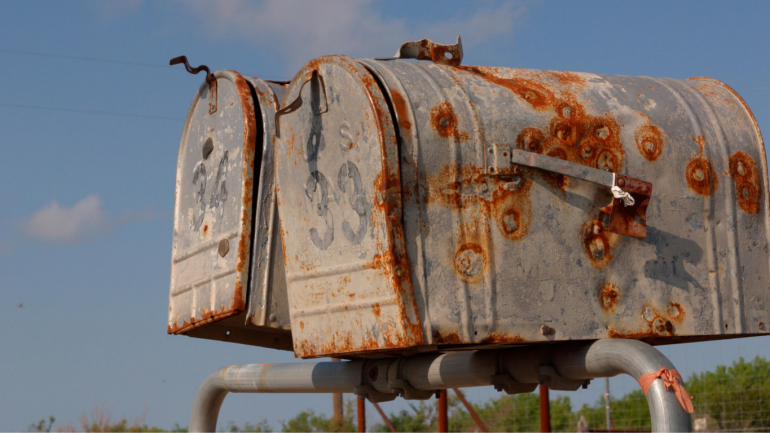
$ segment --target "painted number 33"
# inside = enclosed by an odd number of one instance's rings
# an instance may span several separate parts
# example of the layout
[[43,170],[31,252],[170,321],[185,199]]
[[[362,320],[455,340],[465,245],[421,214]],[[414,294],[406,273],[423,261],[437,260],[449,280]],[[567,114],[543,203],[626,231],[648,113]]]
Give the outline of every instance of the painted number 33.
[[[343,235],[353,246],[361,243],[367,231],[369,207],[363,187],[358,167],[352,161],[347,161],[342,164],[337,174],[336,184],[343,196],[347,194],[349,205],[357,215],[359,220],[355,230],[350,222],[344,219],[342,223]],[[326,227],[322,234],[317,228],[310,228],[310,236],[314,245],[321,250],[326,250],[332,243],[334,239],[334,218],[328,207],[329,193],[333,194],[336,203],[340,204],[340,198],[325,175],[318,170],[314,170],[309,175],[305,184],[305,192],[310,201],[314,202],[315,193],[320,189],[320,198],[314,204],[316,214],[324,219]],[[349,185],[352,180],[352,191]]]

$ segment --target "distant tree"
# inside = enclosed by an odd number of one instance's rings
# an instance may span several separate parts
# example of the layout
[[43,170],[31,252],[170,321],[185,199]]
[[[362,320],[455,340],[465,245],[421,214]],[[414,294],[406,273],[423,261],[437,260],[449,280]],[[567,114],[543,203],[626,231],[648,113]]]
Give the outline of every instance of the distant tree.
[[52,426],[55,421],[55,417],[50,416],[48,420],[47,425],[45,418],[41,419],[37,424],[31,424],[27,431],[34,432],[50,432]]
[[251,424],[247,422],[241,427],[235,425],[232,421],[228,422],[228,426],[226,431],[232,433],[255,433],[272,432],[274,431],[266,420],[264,420],[256,424]]
[[343,418],[341,422],[332,419],[323,414],[316,414],[311,410],[301,412],[293,418],[287,421],[281,421],[282,429],[283,432],[348,432],[355,431],[356,427],[353,423],[354,405],[352,399],[346,399]]
[[758,356],[748,363],[741,357],[738,361],[734,361],[730,367],[724,366],[718,366],[715,371],[693,374],[687,382],[687,389],[695,397],[693,401],[696,411],[692,419],[702,418],[711,419],[717,424],[715,428],[723,430],[768,430],[770,426],[770,410],[766,407],[770,399],[770,362]]

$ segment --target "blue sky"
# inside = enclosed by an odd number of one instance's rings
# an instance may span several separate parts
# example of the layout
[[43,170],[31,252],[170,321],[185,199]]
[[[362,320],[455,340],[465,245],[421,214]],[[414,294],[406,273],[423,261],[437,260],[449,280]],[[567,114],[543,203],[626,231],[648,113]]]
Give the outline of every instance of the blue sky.
[[[401,42],[425,37],[448,44],[462,34],[467,64],[685,78],[704,75],[722,80],[738,91],[749,104],[766,136],[770,133],[770,35],[766,28],[770,2],[486,2],[447,1],[442,3],[343,1],[304,3],[293,1],[70,1],[0,1],[0,119],[2,167],[0,174],[0,358],[0,430],[21,430],[49,414],[66,424],[100,404],[115,416],[145,417],[146,422],[163,427],[187,423],[194,393],[206,374],[223,365],[257,362],[295,362],[292,353],[166,335],[175,165],[183,120],[202,78],[166,66],[170,58],[185,54],[192,62],[269,79],[290,79],[303,63],[320,55],[342,53],[357,57],[391,56]],[[332,400],[326,395],[230,395],[226,400],[219,421],[254,422],[266,418],[275,427],[304,408],[330,413]],[[685,375],[743,356],[770,356],[763,339],[663,348]],[[569,396],[576,402],[593,402],[601,393],[601,384]],[[613,378],[613,390],[633,389],[627,381]],[[471,391],[471,399],[490,398],[493,390]],[[88,61],[81,58],[104,59],[143,65]],[[406,408],[402,400],[385,410]],[[77,57],[81,59],[33,55],[29,53]],[[32,109],[42,107],[75,111]]]

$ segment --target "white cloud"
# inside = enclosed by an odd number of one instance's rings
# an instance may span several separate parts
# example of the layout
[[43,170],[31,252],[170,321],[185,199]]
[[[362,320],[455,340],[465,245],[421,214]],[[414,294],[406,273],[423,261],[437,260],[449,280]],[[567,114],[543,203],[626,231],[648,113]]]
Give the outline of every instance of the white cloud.
[[99,195],[89,195],[68,208],[55,201],[36,212],[23,224],[25,232],[30,236],[44,242],[55,243],[75,243],[93,240],[126,223],[152,220],[161,216],[152,209],[139,212],[126,212],[113,218],[109,217],[103,209],[103,203]]
[[370,0],[331,0],[325,1],[265,0],[257,2],[245,0],[232,0],[224,2],[214,2],[207,0],[190,0],[186,2],[195,13],[199,14],[214,36],[252,40],[255,44],[265,47],[273,47],[284,56],[292,72],[311,59],[326,54],[345,54],[355,57],[368,57],[389,56],[396,52],[401,43],[426,37],[440,43],[453,43],[458,33],[462,35],[465,48],[487,41],[492,37],[510,33],[523,7],[515,3],[487,4],[473,13],[438,22],[421,22],[418,29],[409,28],[405,19],[385,17],[375,8]]

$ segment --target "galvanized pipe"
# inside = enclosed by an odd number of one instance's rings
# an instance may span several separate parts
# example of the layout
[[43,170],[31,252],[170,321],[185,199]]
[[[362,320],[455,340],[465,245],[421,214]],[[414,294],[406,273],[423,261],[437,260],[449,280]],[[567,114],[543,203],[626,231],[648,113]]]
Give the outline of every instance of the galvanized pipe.
[[[401,379],[417,390],[427,391],[443,389],[491,385],[493,375],[505,372],[521,383],[539,383],[538,366],[549,365],[563,378],[576,380],[609,377],[624,373],[638,380],[642,374],[656,371],[662,366],[670,369],[675,367],[666,357],[653,347],[635,340],[600,340],[594,342],[525,347],[512,349],[457,352],[442,354],[429,354],[407,358],[376,359],[366,363],[362,361],[282,364],[257,364],[233,366],[217,370],[206,379],[196,395],[190,422],[190,431],[214,431],[220,407],[227,392],[290,393],[352,393],[365,377],[371,387],[380,392],[392,394],[393,390],[386,385],[392,380]],[[666,391],[662,381],[655,381],[648,391],[647,398],[652,420],[652,431],[689,431],[691,427],[690,415],[683,409],[672,392]]]
[[191,432],[207,432],[216,431],[216,425],[220,408],[228,392],[244,393],[352,393],[356,385],[360,384],[363,363],[359,361],[352,362],[332,362],[277,364],[258,364],[236,365],[219,369],[210,374],[204,381],[194,399],[189,428]]
[[[600,340],[588,345],[580,344],[571,344],[560,347],[558,354],[553,352],[551,363],[562,376],[577,379],[585,379],[615,376],[622,373],[630,376],[638,381],[641,375],[658,370],[660,366],[673,370],[674,366],[661,352],[651,346],[637,340]],[[662,380],[656,380],[648,390],[647,399],[650,411],[653,431],[690,431],[692,427],[690,414],[686,412],[677,399],[674,393],[666,390]]]

